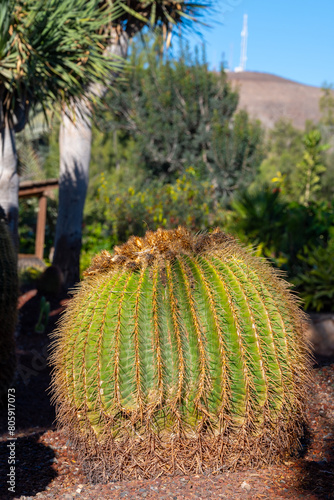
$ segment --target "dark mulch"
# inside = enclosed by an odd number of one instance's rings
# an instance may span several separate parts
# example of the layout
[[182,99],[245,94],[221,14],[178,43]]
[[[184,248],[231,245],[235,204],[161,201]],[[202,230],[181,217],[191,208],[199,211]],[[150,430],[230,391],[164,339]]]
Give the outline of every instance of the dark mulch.
[[245,470],[208,476],[161,477],[157,479],[92,485],[87,482],[73,452],[61,431],[57,430],[54,422],[55,416],[48,392],[50,373],[47,361],[49,339],[47,334],[54,329],[63,297],[51,300],[51,309],[58,312],[51,317],[45,334],[36,334],[33,330],[38,318],[40,297],[37,293],[20,310],[20,320],[17,340],[18,372],[14,385],[16,398],[15,493],[8,492],[9,454],[12,440],[7,431],[7,407],[0,409],[0,499],[59,499],[70,500],[75,498],[88,499],[178,499],[279,499],[334,499],[334,358],[317,359],[313,368],[313,380],[308,402],[308,431],[299,457],[288,460],[280,466],[263,468],[258,470]]

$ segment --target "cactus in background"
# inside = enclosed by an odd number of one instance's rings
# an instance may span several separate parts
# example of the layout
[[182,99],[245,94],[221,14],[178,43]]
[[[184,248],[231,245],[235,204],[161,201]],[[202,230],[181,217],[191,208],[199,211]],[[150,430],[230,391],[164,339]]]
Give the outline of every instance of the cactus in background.
[[253,256],[232,238],[217,229],[210,234],[192,235],[184,228],[146,232],[145,238],[131,237],[127,243],[114,249],[114,255],[104,251],[94,259],[60,323],[54,340],[52,389],[59,423],[67,429],[84,462],[86,473],[93,480],[129,477],[148,477],[164,473],[203,471],[217,471],[240,465],[256,465],[276,462],[297,449],[304,421],[304,397],[308,379],[309,348],[304,336],[304,317],[287,285],[266,262]]
[[16,324],[17,316],[18,284],[17,267],[17,258],[6,223],[4,211],[0,208],[0,397],[3,397],[11,383],[15,372],[16,364],[15,346],[14,333]]

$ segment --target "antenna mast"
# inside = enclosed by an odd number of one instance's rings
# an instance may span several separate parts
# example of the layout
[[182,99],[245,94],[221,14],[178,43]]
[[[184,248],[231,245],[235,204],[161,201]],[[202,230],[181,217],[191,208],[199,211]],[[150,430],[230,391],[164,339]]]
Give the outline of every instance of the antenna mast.
[[248,27],[248,15],[244,13],[243,22],[243,28],[241,34],[241,47],[240,64],[239,66],[235,68],[235,72],[240,72],[245,71],[246,67],[247,55],[247,49]]

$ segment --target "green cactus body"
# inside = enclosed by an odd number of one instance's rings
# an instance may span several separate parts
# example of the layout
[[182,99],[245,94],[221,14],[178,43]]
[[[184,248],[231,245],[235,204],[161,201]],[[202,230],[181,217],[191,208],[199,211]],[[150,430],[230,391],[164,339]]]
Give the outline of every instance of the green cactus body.
[[0,212],[0,398],[4,397],[11,383],[14,376],[16,365],[15,346],[14,333],[16,324],[17,316],[18,284],[17,267],[17,258],[5,220],[2,218]]
[[132,238],[125,245],[115,248],[114,255],[104,252],[96,257],[62,319],[56,335],[53,358],[53,388],[59,422],[69,429],[73,440],[81,451],[91,477],[116,478],[128,476],[151,476],[162,472],[216,470],[237,465],[255,465],[276,461],[297,448],[303,425],[303,399],[308,376],[308,346],[303,336],[304,318],[286,284],[265,262],[254,257],[232,238],[218,230],[210,234],[194,236],[182,228],[169,231],[148,232],[144,238]]

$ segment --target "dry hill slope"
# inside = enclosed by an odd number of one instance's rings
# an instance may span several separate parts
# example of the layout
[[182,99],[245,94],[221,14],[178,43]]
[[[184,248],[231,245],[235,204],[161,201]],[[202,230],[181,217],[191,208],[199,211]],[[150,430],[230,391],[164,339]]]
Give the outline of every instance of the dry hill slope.
[[271,74],[258,72],[250,72],[246,71],[240,73],[228,72],[227,76],[233,87],[238,86],[240,98],[239,103],[239,109],[246,109],[252,117],[260,119],[265,127],[271,128],[279,118],[285,117],[291,120],[296,128],[304,128],[306,120],[318,121],[320,117],[319,106],[319,99],[322,93],[320,88],[302,84],[280,77]]

